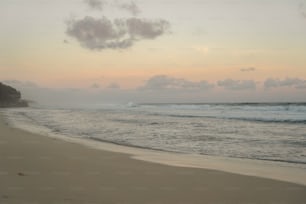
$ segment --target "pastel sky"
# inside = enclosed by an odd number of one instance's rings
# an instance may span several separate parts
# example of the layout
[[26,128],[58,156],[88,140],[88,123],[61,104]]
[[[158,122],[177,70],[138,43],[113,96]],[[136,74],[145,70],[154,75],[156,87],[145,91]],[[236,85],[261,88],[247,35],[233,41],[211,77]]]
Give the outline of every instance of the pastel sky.
[[45,88],[66,90],[71,89],[92,92],[106,96],[114,100],[148,102],[179,102],[286,101],[306,101],[306,0],[133,0],[26,0],[0,0],[0,81],[22,86],[31,85],[37,89]]

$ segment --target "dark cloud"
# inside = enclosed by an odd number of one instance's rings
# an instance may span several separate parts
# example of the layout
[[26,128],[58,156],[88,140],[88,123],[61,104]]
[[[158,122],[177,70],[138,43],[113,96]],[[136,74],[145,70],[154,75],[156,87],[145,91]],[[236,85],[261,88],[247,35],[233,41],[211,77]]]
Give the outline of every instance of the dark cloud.
[[105,17],[99,18],[101,19],[96,19],[88,16],[79,20],[71,19],[67,24],[67,28],[66,32],[68,35],[77,39],[83,47],[94,50],[95,49],[99,49],[97,50],[110,48],[112,49],[123,48],[131,47],[132,43],[131,39],[126,37],[126,29],[124,25],[120,25],[119,22],[115,23]]
[[249,67],[245,68],[241,68],[240,71],[245,72],[251,72],[256,70],[256,68],[252,67]]
[[163,20],[152,20],[136,18],[135,17],[124,19],[119,19],[111,20],[105,17],[99,18],[99,19],[87,16],[82,19],[77,20],[73,19],[67,22],[67,28],[66,32],[69,36],[73,37],[78,40],[80,44],[84,47],[92,50],[115,49],[122,49],[130,47],[137,41],[147,39],[153,39],[166,33],[169,29],[170,25],[167,21]]
[[293,87],[298,89],[302,89],[306,88],[306,81],[305,79],[293,78],[288,78],[281,80],[282,79],[278,79],[268,78],[264,83],[264,87],[267,88],[287,87]]
[[84,1],[89,7],[89,8],[97,10],[102,10],[104,5],[105,5],[105,2],[101,0],[84,0]]
[[136,18],[128,18],[130,19],[122,20],[123,23],[125,23],[128,29],[128,34],[132,37],[130,38],[139,39],[153,39],[163,34],[169,30],[169,26],[170,26],[168,22],[164,20],[159,20],[153,21],[144,19]]
[[225,89],[230,90],[251,90],[256,89],[256,82],[252,80],[238,80],[226,79],[222,81],[218,81],[218,86],[224,87]]
[[208,89],[213,88],[214,84],[210,84],[206,81],[195,82],[184,79],[178,78],[174,78],[169,76],[163,75],[158,75],[150,78],[142,88],[143,89],[152,90],[171,89]]
[[127,11],[133,15],[136,16],[141,12],[140,8],[135,4],[136,3],[132,1],[128,3],[124,3],[118,4],[118,7]]

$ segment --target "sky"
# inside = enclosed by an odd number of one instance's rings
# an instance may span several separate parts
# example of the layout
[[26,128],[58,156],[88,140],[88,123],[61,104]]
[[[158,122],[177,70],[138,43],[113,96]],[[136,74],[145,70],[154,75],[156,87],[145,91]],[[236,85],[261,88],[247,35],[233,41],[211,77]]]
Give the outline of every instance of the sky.
[[63,99],[71,101],[87,98],[98,103],[130,102],[235,102],[306,102],[306,0],[162,0],[52,0],[0,0],[0,81],[20,88],[26,98],[42,102]]

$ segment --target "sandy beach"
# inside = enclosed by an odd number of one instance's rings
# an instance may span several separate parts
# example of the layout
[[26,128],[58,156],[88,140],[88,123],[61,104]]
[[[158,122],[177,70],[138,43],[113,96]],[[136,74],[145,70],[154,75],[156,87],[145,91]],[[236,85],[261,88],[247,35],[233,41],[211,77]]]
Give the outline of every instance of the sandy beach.
[[1,117],[0,122],[0,204],[16,203],[20,204],[49,203],[77,204],[82,203],[86,204],[103,203],[152,203],[156,204],[163,203],[167,204],[174,203],[249,203],[288,203],[299,204],[306,203],[306,186],[274,180],[228,173],[220,171],[180,167],[174,167],[131,159],[129,155],[91,149],[81,145],[67,142],[57,139],[33,134],[9,127]]

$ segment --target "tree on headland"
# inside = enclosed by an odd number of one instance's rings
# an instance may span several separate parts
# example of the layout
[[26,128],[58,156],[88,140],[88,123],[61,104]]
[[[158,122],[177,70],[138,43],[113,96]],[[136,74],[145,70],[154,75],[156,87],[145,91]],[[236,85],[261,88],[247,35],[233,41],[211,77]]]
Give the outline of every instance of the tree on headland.
[[26,101],[21,99],[21,93],[14,88],[10,86],[4,84],[0,82],[0,107],[27,107],[28,105]]

